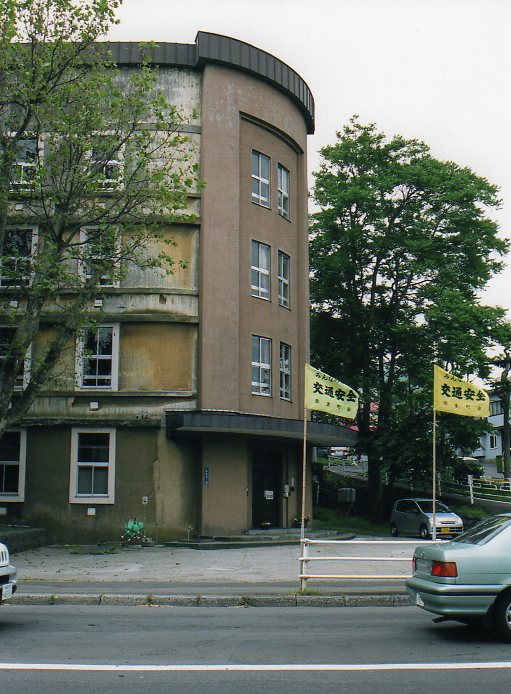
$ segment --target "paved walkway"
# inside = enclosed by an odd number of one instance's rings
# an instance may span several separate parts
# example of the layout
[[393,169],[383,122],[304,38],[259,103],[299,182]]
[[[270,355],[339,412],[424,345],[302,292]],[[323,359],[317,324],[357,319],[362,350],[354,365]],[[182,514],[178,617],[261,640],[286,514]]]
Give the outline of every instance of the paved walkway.
[[[251,605],[360,604],[406,604],[404,581],[371,580],[370,584],[366,581],[309,582],[310,587],[322,595],[298,595],[300,544],[282,546],[197,550],[184,548],[150,547],[121,549],[117,546],[87,547],[45,547],[21,552],[11,556],[18,573],[18,591],[12,603],[136,604]],[[316,553],[331,554],[330,548],[316,548]],[[382,572],[380,562],[371,568],[371,573]],[[404,576],[410,570],[406,561],[401,570]],[[345,572],[344,567],[335,571]]]

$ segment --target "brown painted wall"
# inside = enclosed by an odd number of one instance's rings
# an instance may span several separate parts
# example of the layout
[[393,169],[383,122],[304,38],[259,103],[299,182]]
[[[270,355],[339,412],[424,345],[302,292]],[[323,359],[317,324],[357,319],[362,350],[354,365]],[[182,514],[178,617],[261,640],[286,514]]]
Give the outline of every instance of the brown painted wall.
[[[215,436],[204,437],[202,446],[203,450],[203,461],[201,487],[202,491],[202,535],[216,535],[239,534],[249,527],[248,518],[249,499],[248,494],[247,442],[241,438],[230,437],[226,438],[219,435]],[[205,467],[208,467],[208,486],[204,484]]]
[[[199,375],[201,408],[262,413],[288,417],[300,417],[302,394],[301,365],[308,349],[308,284],[305,155],[297,153],[275,133],[275,128],[287,133],[287,141],[292,140],[298,151],[306,152],[306,129],[301,113],[285,96],[267,84],[221,66],[207,65],[203,77],[201,174],[207,185],[202,200],[200,313],[201,321]],[[292,308],[291,312],[276,307],[276,283],[271,309],[250,297],[249,266],[250,239],[262,235],[272,237],[272,250],[290,248],[294,255]],[[252,333],[274,338],[274,379],[278,379],[278,341],[286,341],[293,346],[294,378],[294,404],[280,402],[278,397],[268,398],[251,396],[250,389],[251,337]],[[276,178],[272,185],[275,204],[272,210],[258,209],[251,202],[251,172],[250,159],[252,146],[272,157],[276,171],[276,161],[288,162],[294,178],[291,223],[279,218],[276,209]],[[242,120],[242,114],[247,114],[267,124],[273,131]],[[276,265],[273,274],[276,280]]]

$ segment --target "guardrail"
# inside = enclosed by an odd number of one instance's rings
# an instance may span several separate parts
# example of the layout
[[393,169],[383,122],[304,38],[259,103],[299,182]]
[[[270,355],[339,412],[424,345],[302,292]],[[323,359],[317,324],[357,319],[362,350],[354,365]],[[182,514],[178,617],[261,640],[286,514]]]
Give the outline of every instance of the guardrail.
[[[408,541],[398,540],[313,540],[304,537],[301,541],[300,572],[299,576],[300,582],[300,588],[302,592],[306,589],[308,580],[329,579],[333,580],[366,579],[393,579],[404,580],[410,575],[395,574],[309,574],[307,565],[311,562],[344,562],[348,561],[377,562],[411,562],[413,556],[399,557],[363,556],[325,556],[313,557],[309,556],[309,547],[314,546],[348,546],[352,545],[373,546],[379,546],[388,545],[397,548],[404,546],[410,546],[414,547],[427,544],[432,545],[431,541],[412,540]],[[446,542],[445,540],[438,540],[437,543]]]

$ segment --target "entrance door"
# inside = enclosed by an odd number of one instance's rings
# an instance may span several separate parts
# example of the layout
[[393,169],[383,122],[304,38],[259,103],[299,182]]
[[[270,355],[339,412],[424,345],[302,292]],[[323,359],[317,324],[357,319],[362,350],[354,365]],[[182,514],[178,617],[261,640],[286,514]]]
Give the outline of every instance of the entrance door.
[[274,451],[257,450],[253,452],[252,471],[252,524],[254,528],[260,528],[262,523],[270,523],[272,527],[280,527],[280,501],[282,494],[282,455]]

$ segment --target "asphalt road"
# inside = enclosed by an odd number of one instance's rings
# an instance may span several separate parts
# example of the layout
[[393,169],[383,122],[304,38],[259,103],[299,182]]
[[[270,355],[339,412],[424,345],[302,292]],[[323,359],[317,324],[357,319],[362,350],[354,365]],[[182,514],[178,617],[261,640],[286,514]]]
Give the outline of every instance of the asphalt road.
[[511,646],[500,642],[488,631],[475,631],[454,623],[433,624],[430,615],[412,607],[376,608],[287,609],[25,606],[7,605],[0,610],[0,636],[1,650],[0,679],[2,691],[27,694],[43,692],[81,694],[85,692],[175,692],[181,694],[200,692],[207,688],[209,694],[243,693],[298,694],[313,691],[359,694],[390,694],[471,693],[500,694],[510,688]]

